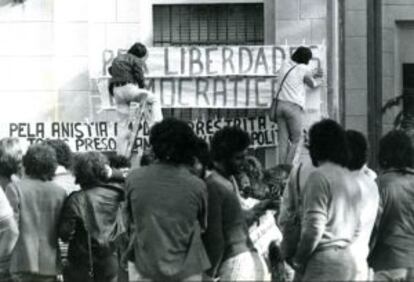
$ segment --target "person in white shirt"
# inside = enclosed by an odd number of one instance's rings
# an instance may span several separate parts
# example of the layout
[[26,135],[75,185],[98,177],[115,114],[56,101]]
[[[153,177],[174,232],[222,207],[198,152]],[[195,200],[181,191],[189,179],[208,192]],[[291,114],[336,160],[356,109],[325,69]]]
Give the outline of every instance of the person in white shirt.
[[351,155],[349,162],[347,166],[351,173],[351,177],[357,181],[361,191],[361,197],[364,203],[360,213],[360,228],[359,235],[351,245],[350,249],[357,262],[357,281],[365,281],[370,280],[369,271],[367,260],[369,253],[369,244],[372,231],[373,230],[379,206],[380,197],[378,187],[375,180],[377,176],[375,172],[370,169],[366,166],[367,160],[368,147],[366,139],[362,133],[352,130],[347,130],[346,134],[349,148]]
[[306,87],[317,88],[321,83],[319,78],[323,77],[321,69],[313,70],[308,66],[309,62],[312,58],[312,52],[310,48],[300,46],[297,48],[289,60],[285,60],[279,72],[279,88],[278,92],[273,99],[272,109],[270,119],[278,123],[279,164],[292,164],[300,140],[303,127],[303,117],[305,112],[306,92]]

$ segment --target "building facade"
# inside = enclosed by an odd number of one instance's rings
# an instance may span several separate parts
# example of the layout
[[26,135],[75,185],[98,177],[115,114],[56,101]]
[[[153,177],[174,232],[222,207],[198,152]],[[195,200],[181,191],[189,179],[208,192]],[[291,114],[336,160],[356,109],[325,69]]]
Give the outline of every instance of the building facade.
[[[0,118],[2,122],[59,121],[72,122],[98,120],[112,120],[114,112],[103,110],[102,97],[96,82],[96,75],[119,49],[125,49],[137,41],[156,47],[210,45],[214,46],[315,45],[326,46],[325,94],[322,98],[323,114],[339,121],[347,127],[360,130],[368,135],[372,149],[376,149],[380,135],[391,129],[399,108],[395,107],[382,116],[381,107],[385,102],[410,88],[414,59],[414,53],[410,47],[414,37],[414,0],[408,0],[178,0],[27,0],[21,4],[8,0],[2,2],[0,9],[0,75],[2,79],[0,86],[1,107]],[[260,109],[164,109],[164,114],[190,120],[202,116],[234,117],[264,115],[266,110]],[[271,147],[254,151],[268,167],[275,164],[276,148]],[[375,163],[375,153],[371,158]]]

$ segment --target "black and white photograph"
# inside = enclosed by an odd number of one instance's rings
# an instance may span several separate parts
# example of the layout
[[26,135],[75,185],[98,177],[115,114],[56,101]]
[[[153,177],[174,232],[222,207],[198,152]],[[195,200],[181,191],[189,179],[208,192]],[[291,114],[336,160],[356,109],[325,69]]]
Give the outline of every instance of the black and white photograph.
[[403,282],[414,281],[414,0],[0,0],[0,282],[246,282],[382,281]]

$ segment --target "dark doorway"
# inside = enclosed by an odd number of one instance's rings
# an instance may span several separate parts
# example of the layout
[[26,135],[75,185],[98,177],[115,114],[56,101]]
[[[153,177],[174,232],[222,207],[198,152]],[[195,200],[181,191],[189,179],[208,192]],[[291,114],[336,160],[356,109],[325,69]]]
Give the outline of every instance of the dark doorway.
[[410,63],[411,64],[403,64],[403,114],[404,118],[401,125],[403,129],[407,129],[412,130],[414,129],[414,64]]

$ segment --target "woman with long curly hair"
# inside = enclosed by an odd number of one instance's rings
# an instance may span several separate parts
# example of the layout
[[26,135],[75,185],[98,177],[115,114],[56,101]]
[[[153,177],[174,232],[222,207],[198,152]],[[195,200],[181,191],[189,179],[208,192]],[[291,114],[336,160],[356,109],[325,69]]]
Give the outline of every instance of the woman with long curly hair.
[[123,231],[121,212],[121,203],[124,199],[124,192],[122,187],[108,183],[108,159],[100,152],[86,152],[75,156],[74,173],[77,183],[81,186],[81,191],[73,192],[65,203],[60,220],[59,235],[62,240],[69,243],[68,260],[68,265],[64,272],[64,279],[69,282],[84,281],[109,282],[117,281],[118,269],[118,260],[115,241]]

